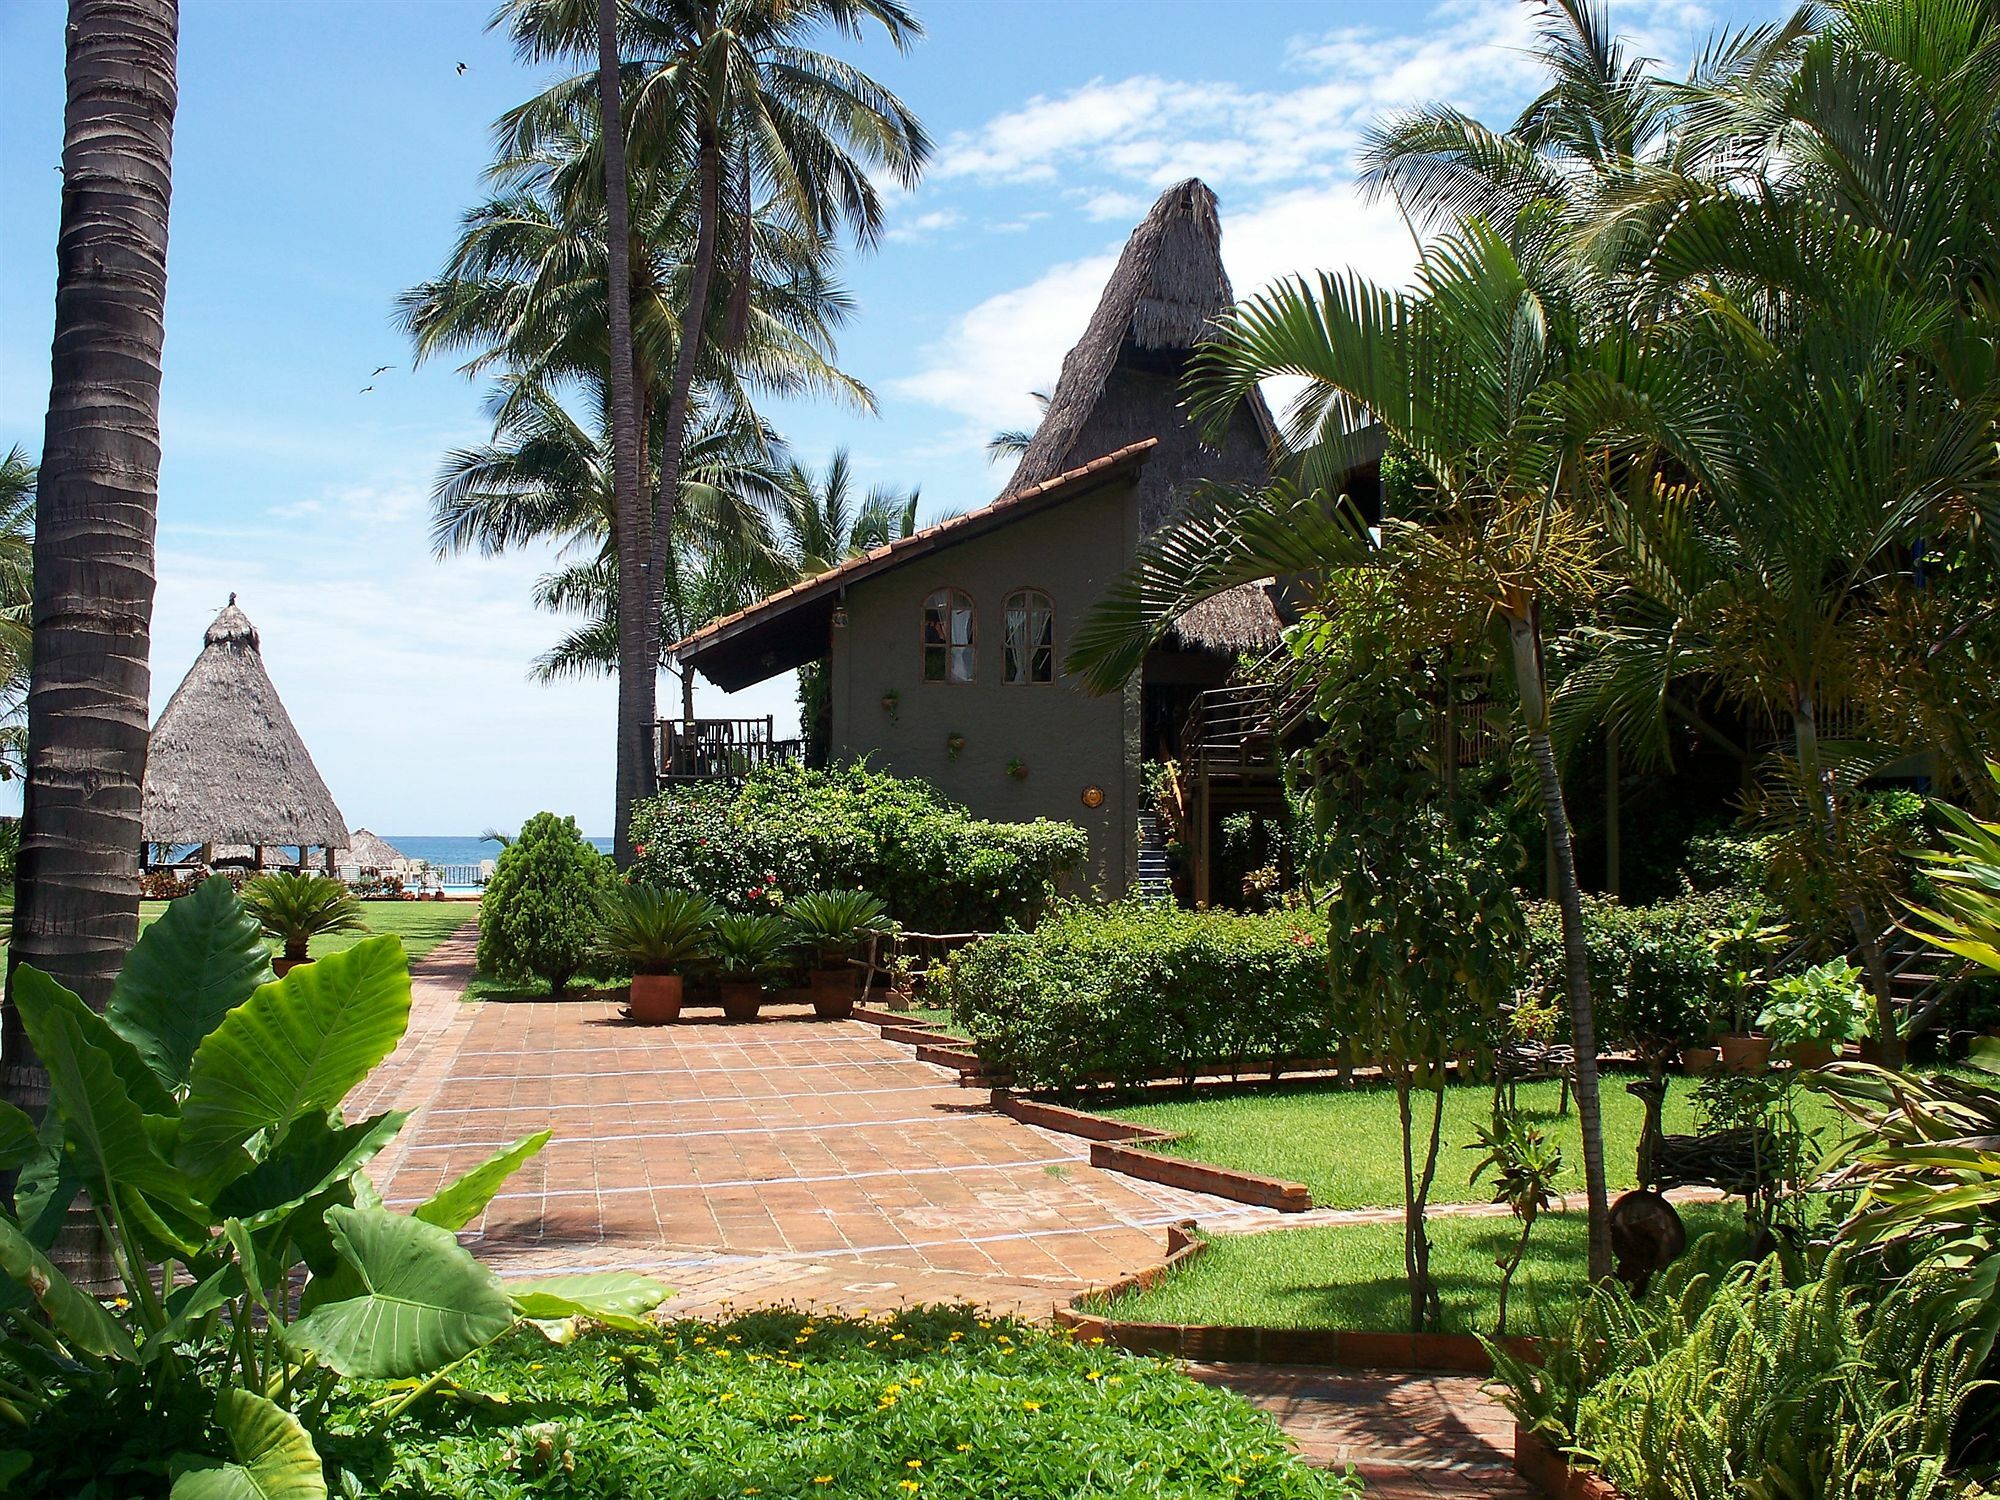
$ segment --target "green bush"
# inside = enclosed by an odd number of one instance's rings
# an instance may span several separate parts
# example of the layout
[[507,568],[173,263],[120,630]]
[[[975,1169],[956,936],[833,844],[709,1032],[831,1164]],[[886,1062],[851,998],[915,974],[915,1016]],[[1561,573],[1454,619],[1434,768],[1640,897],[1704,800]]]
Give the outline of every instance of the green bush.
[[1079,904],[1059,906],[1031,932],[1009,931],[972,944],[954,957],[944,986],[956,1023],[975,1039],[983,1056],[1027,1087],[1062,1089],[1102,1078],[1125,1083],[1162,1075],[1189,1076],[1209,1064],[1255,1064],[1277,1057],[1323,1057],[1336,1050],[1340,1039],[1331,1022],[1324,934],[1318,918],[1300,915],[1247,916],[1137,903],[1099,906]]
[[543,979],[555,995],[590,962],[602,923],[601,904],[613,881],[611,862],[582,837],[573,818],[542,812],[529,819],[514,842],[502,852],[482,897],[477,957],[480,970],[491,977],[512,980]]
[[[1711,933],[1734,923],[1745,908],[1740,898],[1718,893],[1681,897],[1645,906],[1624,906],[1609,900],[1585,897],[1584,915],[1599,1039],[1604,1048],[1645,1052],[1700,1042],[1731,1027],[1728,962],[1710,948]],[[1559,914],[1553,902],[1528,904],[1527,988],[1560,1004],[1564,1003],[1563,960]]]
[[883,899],[893,919],[906,928],[932,932],[995,931],[1009,922],[1031,924],[1053,899],[1058,881],[1081,863],[1089,846],[1081,828],[1052,819],[1010,824],[978,820],[921,780],[893,777],[859,764],[822,770],[788,767],[761,770],[736,787],[710,785],[674,789],[634,809],[635,878],[658,886],[695,890],[734,910],[773,909],[805,891],[860,887]]

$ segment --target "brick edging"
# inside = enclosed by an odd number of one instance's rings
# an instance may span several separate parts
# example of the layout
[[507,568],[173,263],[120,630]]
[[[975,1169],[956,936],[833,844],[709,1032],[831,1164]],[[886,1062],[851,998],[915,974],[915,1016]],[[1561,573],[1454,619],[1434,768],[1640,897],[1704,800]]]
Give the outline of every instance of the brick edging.
[[1562,1453],[1546,1441],[1516,1422],[1514,1433],[1513,1469],[1516,1474],[1551,1500],[1625,1500],[1624,1493],[1608,1480],[1597,1474],[1572,1467]]

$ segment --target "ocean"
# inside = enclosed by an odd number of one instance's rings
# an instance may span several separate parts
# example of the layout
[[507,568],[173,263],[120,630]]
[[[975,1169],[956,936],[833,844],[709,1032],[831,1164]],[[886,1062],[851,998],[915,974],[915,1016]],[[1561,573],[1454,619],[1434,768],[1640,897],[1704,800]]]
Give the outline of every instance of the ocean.
[[[497,859],[502,846],[475,836],[411,836],[384,834],[384,838],[407,858],[425,860],[434,865],[475,865],[484,860]],[[592,837],[588,841],[607,855],[613,846],[610,837]]]

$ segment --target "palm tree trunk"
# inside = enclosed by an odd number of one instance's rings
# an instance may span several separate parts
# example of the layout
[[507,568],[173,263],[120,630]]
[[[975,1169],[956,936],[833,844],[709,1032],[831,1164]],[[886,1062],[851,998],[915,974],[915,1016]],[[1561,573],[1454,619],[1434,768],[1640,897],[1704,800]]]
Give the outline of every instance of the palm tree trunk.
[[647,626],[649,535],[644,513],[631,316],[631,238],[616,26],[617,0],[597,0],[598,79],[607,209],[608,301],[613,449],[614,530],[618,560],[618,689],[613,856],[621,867],[631,863],[630,819],[633,803],[653,790],[652,738],[655,713],[657,650],[648,651],[657,628]]
[[[1878,926],[1861,901],[1848,894],[1842,902],[1863,961],[1875,1007],[1883,1064],[1892,1068],[1901,1068],[1904,1058],[1900,1024],[1895,1012]],[[1801,773],[1818,816],[1818,831],[1831,864],[1837,844],[1837,812],[1823,775],[1817,740],[1816,701],[1812,692],[1793,687],[1795,749]]]
[[[137,932],[142,798],[149,725],[149,651],[159,459],[158,414],[177,60],[177,0],[73,0],[69,13],[63,179],[51,381],[33,551],[33,654],[28,701],[27,775],[10,964],[29,961],[101,1009]],[[0,1092],[33,1112],[46,1101],[47,1083],[11,1004],[0,1021]]]
[[1532,758],[1536,768],[1556,880],[1565,962],[1565,989],[1570,1011],[1572,1043],[1575,1056],[1577,1105],[1586,1179],[1589,1275],[1594,1282],[1609,1279],[1612,1269],[1595,1029],[1588,953],[1570,826],[1550,732],[1547,683],[1536,611],[1508,618],[1517,689]]

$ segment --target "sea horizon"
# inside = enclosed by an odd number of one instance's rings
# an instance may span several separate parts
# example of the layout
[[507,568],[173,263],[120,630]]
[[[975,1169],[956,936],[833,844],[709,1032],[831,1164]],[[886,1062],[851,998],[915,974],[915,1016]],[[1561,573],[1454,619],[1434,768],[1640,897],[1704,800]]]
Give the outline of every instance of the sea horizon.
[[[381,836],[407,858],[426,861],[434,865],[475,865],[485,860],[497,859],[503,846],[476,835],[401,835],[385,833]],[[587,841],[602,852],[609,853],[613,842],[609,836],[587,836]]]

